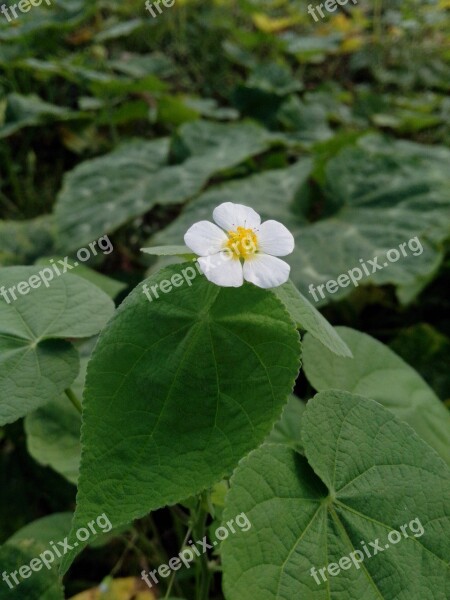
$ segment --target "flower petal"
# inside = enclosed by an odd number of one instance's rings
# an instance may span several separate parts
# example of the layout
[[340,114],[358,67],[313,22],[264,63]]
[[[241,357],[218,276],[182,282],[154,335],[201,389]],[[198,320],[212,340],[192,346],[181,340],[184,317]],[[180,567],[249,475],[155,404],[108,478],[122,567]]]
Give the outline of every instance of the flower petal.
[[245,280],[250,282],[261,288],[271,288],[278,287],[289,280],[290,267],[285,261],[270,255],[261,253],[257,253],[244,262],[243,271]]
[[294,237],[284,225],[274,220],[267,220],[259,227],[258,236],[258,241],[259,249],[264,253],[276,256],[285,256],[289,254],[294,250],[295,244]]
[[221,227],[227,231],[234,231],[238,226],[248,228],[255,228],[259,227],[261,220],[260,216],[252,208],[239,204],[228,202],[224,202],[213,210],[213,220]]
[[195,253],[201,256],[205,256],[218,253],[224,246],[228,239],[227,235],[218,227],[214,223],[207,221],[201,221],[192,225],[188,230],[184,236],[185,244]]
[[226,287],[238,287],[242,286],[244,281],[243,276],[243,270],[240,261],[231,257],[231,253],[225,252],[221,252],[211,256],[197,258],[202,271],[208,280],[219,286]]

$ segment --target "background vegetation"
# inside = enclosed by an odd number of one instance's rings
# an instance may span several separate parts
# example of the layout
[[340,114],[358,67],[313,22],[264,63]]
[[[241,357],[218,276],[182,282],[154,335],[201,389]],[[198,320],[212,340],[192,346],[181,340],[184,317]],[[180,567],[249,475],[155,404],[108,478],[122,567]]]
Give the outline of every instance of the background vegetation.
[[[444,403],[450,403],[448,287],[450,280],[449,102],[449,0],[375,0],[350,3],[316,23],[307,12],[307,2],[282,0],[179,0],[154,20],[139,0],[54,0],[51,8],[34,8],[10,23],[0,14],[0,266],[43,264],[45,257],[74,256],[77,250],[107,233],[114,244],[113,254],[92,258],[83,274],[120,303],[138,281],[171,261],[150,258],[139,251],[142,246],[182,243],[182,234],[193,221],[210,216],[211,209],[225,199],[252,205],[265,217],[281,220],[296,236],[296,251],[291,260],[293,281],[308,298],[308,284],[321,284],[381,252],[418,235],[426,251],[420,256],[407,258],[366,279],[359,288],[345,288],[320,303],[321,310],[333,325],[344,325],[367,333],[389,346],[419,372]],[[74,507],[79,456],[79,418],[61,407],[44,406],[0,430],[0,542],[4,542],[28,523],[56,513],[65,513],[68,524]],[[66,598],[98,585],[106,577],[133,577],[150,564],[155,565],[178,553],[189,512],[199,508],[188,501],[183,506],[161,510],[101,544],[90,547],[77,561],[66,580]],[[314,384],[301,374],[295,389],[304,400],[312,395]],[[188,579],[174,586],[179,597],[189,597],[194,581]],[[223,598],[219,572],[211,584],[211,598]],[[130,598],[137,581],[129,579],[116,598]],[[79,347],[84,366],[92,348],[92,340]],[[218,485],[214,498],[218,511],[223,504],[224,490]],[[76,382],[81,396],[83,371]]]

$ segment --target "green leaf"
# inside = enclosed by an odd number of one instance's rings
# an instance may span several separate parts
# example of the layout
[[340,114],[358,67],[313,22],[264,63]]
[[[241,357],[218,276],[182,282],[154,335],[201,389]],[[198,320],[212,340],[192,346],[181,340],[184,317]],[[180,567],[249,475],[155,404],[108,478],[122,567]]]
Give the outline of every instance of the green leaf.
[[154,247],[142,248],[141,251],[147,254],[155,256],[177,256],[189,258],[197,256],[186,246],[181,246],[170,245],[166,246],[158,246]]
[[251,124],[221,124],[199,121],[182,126],[176,148],[182,153],[183,164],[168,165],[169,140],[165,138],[150,142],[138,141],[127,144],[105,156],[84,162],[66,176],[56,206],[56,215],[61,247],[70,251],[114,230],[137,216],[144,214],[157,204],[179,204],[198,194],[213,174],[237,165],[248,158],[266,150],[272,142],[272,135],[263,129]]
[[25,416],[25,429],[27,436],[27,445],[29,453],[39,464],[53,468],[70,482],[76,485],[78,477],[81,450],[80,439],[81,417],[77,410],[71,405],[66,397],[61,397],[56,400],[52,400],[37,410]]
[[306,183],[311,171],[312,163],[311,159],[303,159],[288,168],[272,170],[242,179],[217,186],[210,189],[188,204],[177,219],[168,227],[154,236],[151,241],[157,244],[178,244],[183,238],[184,234],[193,223],[202,220],[212,220],[212,213],[215,207],[224,202],[232,200],[253,207],[265,218],[278,220],[284,223],[288,228],[294,222],[306,222],[299,199],[300,206],[294,206],[294,201],[297,197],[299,192]]
[[278,121],[289,133],[289,138],[303,142],[315,142],[327,140],[333,137],[333,131],[328,124],[327,114],[324,106],[316,102],[305,103],[297,96],[291,95],[282,105],[276,115]]
[[[100,289],[113,299],[128,286],[127,284],[107,276],[83,264],[74,265],[74,261],[70,261],[73,266],[71,274],[75,274],[79,277],[88,281]],[[64,260],[64,258],[60,256],[54,256],[51,258],[40,258],[34,263],[41,266],[51,266],[50,260],[52,260],[58,264],[58,260]]]
[[45,102],[35,94],[24,96],[16,93],[12,93],[7,96],[7,103],[5,115],[5,122],[0,124],[0,139],[5,138],[25,127],[30,126],[34,126],[55,121],[65,121],[80,118],[81,114],[64,107],[59,106]]
[[149,74],[153,74],[162,77],[169,77],[176,74],[176,68],[171,58],[164,54],[159,52],[154,52],[147,54],[135,54],[127,51],[122,53],[119,57],[109,61],[109,66],[115,70],[131,77],[143,77]]
[[[439,398],[445,400],[450,399],[450,373],[448,367],[448,358],[450,354],[450,338],[428,324],[424,323],[419,323],[400,330],[390,345],[391,349],[410,365],[418,370]],[[441,282],[445,287],[445,277]]]
[[161,174],[169,148],[169,139],[163,138],[152,142],[137,141],[123,145],[108,155],[83,162],[65,176],[63,187],[58,196],[56,208],[56,220],[60,237],[60,247],[69,251],[80,247],[115,229],[132,218],[149,210],[153,202],[151,186],[162,187],[163,183],[158,184],[158,170]]
[[[45,286],[38,267],[7,267],[0,270],[0,279],[7,298],[0,297],[0,424],[9,423],[57,397],[72,383],[78,373],[79,365],[78,355],[71,343],[65,338],[85,338],[96,334],[105,324],[113,312],[114,306],[111,300],[100,290],[86,281],[70,274],[65,274],[50,280],[51,268],[46,271],[48,287]],[[27,295],[20,295],[16,289],[20,282],[29,282],[34,275],[32,281],[35,286],[39,280],[40,287],[34,289],[28,285]],[[17,287],[11,293],[12,285]]]
[[19,568],[25,565],[28,567],[31,561],[39,556],[40,548],[34,547],[26,543],[17,546],[15,545],[6,544],[0,547],[0,562],[2,566],[2,571],[8,575],[13,572],[15,572],[20,585],[16,585],[13,578],[9,576],[9,582],[12,587],[12,590],[6,581],[2,581],[0,588],[0,600],[42,600],[64,600],[64,591],[57,573],[48,570],[41,564],[41,569],[37,572],[30,571],[28,578],[22,579],[18,574]]
[[295,449],[303,454],[300,427],[302,417],[306,408],[306,404],[296,396],[291,395],[288,402],[284,408],[281,418],[275,425],[266,442],[285,444]]
[[[360,259],[366,262],[370,275],[364,274],[359,284],[395,285],[400,300],[405,303],[410,302],[428,282],[438,268],[443,256],[441,242],[449,235],[445,225],[450,203],[448,165],[450,158],[450,151],[443,147],[414,144],[409,142],[386,140],[380,137],[370,135],[359,139],[355,146],[347,147],[328,163],[326,170],[327,192],[331,206],[336,206],[332,216],[296,230],[297,245],[291,264],[296,266],[292,279],[304,294],[311,284],[322,285],[355,268],[361,268]],[[340,287],[332,294],[324,290],[323,297],[317,291],[318,305],[345,297],[356,288],[348,281],[345,287]],[[389,262],[385,254],[391,249],[397,249],[401,257],[395,262]],[[405,248],[406,257],[400,252],[399,245],[417,237],[423,249],[415,242]],[[368,261],[378,256],[378,264],[383,268],[375,271]]]
[[0,265],[3,266],[17,265],[31,263],[38,257],[51,251],[54,245],[53,218],[46,216],[36,218],[24,221],[0,221]]
[[0,40],[26,42],[22,44],[26,49],[32,42],[36,43],[36,38],[38,33],[48,37],[55,33],[64,35],[66,32],[71,31],[91,14],[95,14],[95,5],[84,0],[64,0],[64,3],[58,0],[54,0],[50,10],[44,3],[35,10],[20,14],[20,19],[14,20],[14,27],[4,18],[0,23]]
[[251,73],[245,85],[249,88],[253,88],[279,96],[286,96],[295,92],[302,90],[304,86],[300,81],[293,79],[291,71],[283,65],[275,63],[264,63],[256,67]]
[[[286,446],[267,444],[254,451],[241,462],[232,479],[224,516],[224,523],[244,512],[252,526],[248,531],[239,530],[222,543],[225,597],[229,600],[252,600],[257,596],[269,600],[290,600],[297,598],[364,600],[445,600],[447,565],[450,555],[450,525],[448,495],[450,483],[450,471],[436,453],[407,426],[376,402],[344,392],[330,391],[321,393],[309,402],[303,416],[302,437],[307,459]],[[357,567],[352,560],[342,561],[344,569],[337,563],[356,551],[355,559],[365,558]],[[323,579],[318,570],[336,562],[332,575],[325,570]]]
[[94,39],[97,42],[103,42],[127,36],[133,33],[142,27],[145,23],[144,19],[139,18],[135,18],[127,21],[117,23],[105,29],[96,35]]
[[332,352],[340,356],[351,357],[352,353],[345,343],[330,324],[321,314],[297,289],[293,283],[290,281],[285,284],[275,289],[274,292],[287,308],[292,318],[299,328],[308,332],[322,344]]
[[[80,432],[81,428],[81,416],[75,407],[70,402],[68,397],[64,394],[58,398],[50,401],[25,417],[24,426],[27,438],[27,447],[30,454],[38,463],[44,466],[49,466],[72,483],[77,484],[81,454]],[[78,398],[82,398],[88,360],[88,356],[82,356],[80,360],[80,371],[71,388]]]
[[341,36],[337,33],[319,36],[315,35],[299,35],[289,31],[284,37],[287,52],[295,55],[299,62],[312,62],[316,63],[321,62],[325,59],[326,54],[331,53],[335,53],[338,49]]
[[391,350],[380,342],[366,334],[344,327],[338,327],[337,331],[353,352],[353,360],[339,357],[331,353],[309,335],[305,336],[304,345],[304,365],[305,373],[312,386],[318,391],[337,389],[359,394],[372,398],[390,410],[400,419],[407,422],[416,432],[423,439],[438,452],[445,461],[450,464],[450,414],[436,395],[419,374]]
[[[279,300],[269,292],[248,284],[238,289],[216,287],[194,271],[189,263],[166,268],[144,282],[150,287],[187,272],[193,276],[179,286],[149,302],[140,284],[119,308],[114,318],[101,335],[89,365],[84,402],[82,441],[83,450],[74,529],[100,512],[106,511],[115,528],[162,506],[180,501],[214,484],[233,469],[241,457],[264,440],[279,417],[297,376],[300,362],[300,345],[298,333],[287,312]],[[65,559],[64,568],[68,567],[75,553]]]
[[[6,571],[7,575],[15,571],[20,585],[15,584],[13,577],[9,576],[9,582],[14,586],[12,590],[5,580],[0,587],[0,600],[20,600],[24,598],[32,600],[64,600],[64,592],[58,574],[57,566],[59,562],[58,556],[52,551],[51,542],[57,543],[63,541],[69,532],[73,513],[56,513],[30,523],[18,531],[7,540],[6,544],[0,548],[0,560],[2,567],[2,571]],[[46,557],[49,561],[50,570],[41,563],[38,571],[30,570],[30,575],[23,580],[17,572],[20,567],[24,565],[29,566],[32,559],[39,559],[40,554],[45,551],[49,551],[53,553],[55,560],[50,563],[50,556],[47,552]],[[34,563],[36,569],[39,566]]]
[[70,530],[73,514],[68,511],[63,513],[55,513],[32,522],[28,524],[13,534],[7,541],[8,544],[20,545],[23,542],[28,542],[41,547],[44,549],[49,545],[51,541],[62,541],[68,534]]

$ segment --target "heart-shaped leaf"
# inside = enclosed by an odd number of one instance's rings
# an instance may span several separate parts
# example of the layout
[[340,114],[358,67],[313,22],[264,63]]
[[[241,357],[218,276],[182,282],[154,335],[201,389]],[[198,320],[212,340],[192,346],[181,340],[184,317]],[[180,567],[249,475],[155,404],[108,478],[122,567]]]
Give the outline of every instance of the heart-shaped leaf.
[[385,345],[366,334],[344,327],[337,327],[337,331],[353,352],[355,359],[351,360],[334,355],[310,336],[305,336],[304,345],[304,367],[306,375],[312,386],[318,391],[337,389],[363,395],[377,401],[390,410],[400,419],[409,423],[416,433],[437,451],[446,462],[450,464],[450,414],[438,397],[417,372]]
[[[96,334],[105,324],[114,311],[113,302],[99,289],[83,279],[70,274],[58,276],[48,267],[43,276],[39,267],[7,267],[0,270],[0,279],[4,293],[0,298],[0,424],[12,422],[47,402],[58,397],[73,381],[77,375],[79,367],[78,354],[67,338],[85,338]],[[18,286],[26,295],[19,294]],[[42,277],[47,278],[46,286]]]
[[284,445],[266,444],[253,452],[241,462],[233,477],[224,515],[224,523],[244,512],[251,524],[251,529],[238,531],[223,542],[222,551],[226,600],[290,600],[297,598],[332,600],[445,600],[448,596],[447,564],[450,557],[450,525],[449,508],[450,470],[432,449],[416,435],[408,425],[398,420],[378,403],[346,392],[321,392],[309,402],[302,419],[302,437],[307,459]]
[[[149,288],[158,285],[167,290],[149,302],[141,285],[122,304],[110,324],[101,334],[89,365],[83,406],[82,459],[74,529],[105,511],[116,528],[156,508],[179,501],[197,493],[218,481],[235,467],[241,457],[264,440],[279,417],[297,376],[300,362],[300,345],[298,333],[282,303],[270,292],[248,284],[238,289],[217,287],[198,275],[189,263],[166,268],[144,282]],[[166,282],[173,282],[173,290],[168,290]],[[65,567],[69,566],[73,553],[65,561]],[[183,273],[193,276],[183,281]]]

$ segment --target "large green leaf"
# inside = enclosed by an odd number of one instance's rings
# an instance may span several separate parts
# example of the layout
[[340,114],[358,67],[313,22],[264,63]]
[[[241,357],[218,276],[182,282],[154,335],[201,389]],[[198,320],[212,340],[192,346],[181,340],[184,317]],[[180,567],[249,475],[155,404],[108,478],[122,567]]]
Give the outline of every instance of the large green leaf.
[[133,217],[149,210],[153,203],[153,195],[156,189],[163,189],[161,178],[162,168],[165,164],[169,147],[169,139],[163,138],[152,142],[138,141],[125,144],[107,155],[83,162],[65,176],[63,188],[59,194],[56,207],[56,221],[61,239],[59,243],[61,247],[70,250],[76,249],[113,230]]
[[[450,208],[448,164],[450,159],[450,151],[442,147],[424,146],[408,142],[385,140],[376,136],[367,136],[359,139],[354,147],[346,148],[328,163],[326,171],[328,197],[337,207],[335,215],[298,230],[297,259],[300,266],[293,278],[303,292],[311,284],[324,284],[355,268],[361,268],[360,259],[367,262],[377,256],[381,267],[374,274],[372,265],[368,264],[369,276],[363,275],[360,285],[371,283],[379,285],[395,284],[400,300],[407,303],[423,288],[437,269],[443,257],[441,242],[448,236],[446,217]],[[401,254],[397,262],[388,262],[386,252],[416,237],[420,239],[423,249],[422,254],[414,241],[413,248],[406,247],[407,257]],[[356,288],[347,283],[334,293],[324,292],[325,300],[318,295],[320,304],[344,297]]]
[[[239,289],[219,288],[200,275],[166,293],[149,303],[140,284],[119,308],[115,317],[101,335],[88,368],[82,431],[82,459],[74,529],[105,510],[115,528],[159,507],[174,503],[201,491],[232,471],[241,457],[264,440],[279,417],[297,376],[300,362],[300,345],[298,333],[285,308],[272,293],[248,284]],[[195,273],[189,262],[164,269],[144,282],[149,286],[171,279],[176,282],[188,268]]]
[[115,310],[112,301],[100,290],[88,282],[68,273],[50,280],[50,269],[46,272],[48,287],[41,281],[40,287],[34,289],[29,286],[26,295],[21,295],[15,290],[16,301],[8,290],[22,282],[29,282],[31,277],[33,284],[37,285],[40,269],[36,267],[7,267],[0,270],[0,280],[7,292],[7,299],[0,296],[0,424],[9,423],[58,396],[75,380],[79,367],[78,353],[66,338],[86,338],[98,333]]
[[137,216],[144,214],[157,204],[176,204],[181,203],[198,194],[213,174],[230,168],[267,149],[272,141],[272,135],[253,124],[226,125],[199,121],[184,125],[180,130],[176,148],[184,162],[173,165],[168,165],[169,140],[165,138],[149,142],[141,141],[131,142],[105,156],[84,162],[67,175],[56,206],[56,215],[61,247],[70,250],[81,246],[115,229]]
[[380,342],[365,334],[345,327],[338,327],[337,331],[352,351],[354,358],[351,360],[334,355],[309,335],[305,336],[304,345],[304,369],[310,383],[318,391],[337,389],[359,394],[372,398],[390,410],[400,419],[405,421],[450,464],[450,414],[443,404],[419,374],[391,350]]
[[[450,471],[438,455],[407,426],[376,402],[344,392],[330,391],[320,393],[308,404],[302,419],[302,437],[307,459],[283,445],[265,444],[243,460],[233,476],[224,514],[224,523],[244,512],[252,525],[248,531],[240,530],[223,542],[222,551],[226,600],[290,600],[297,598],[325,600],[445,600],[448,596],[448,561],[450,557],[450,526],[449,509]],[[342,559],[355,552],[355,561]],[[325,581],[318,570],[324,568]],[[325,569],[330,563],[331,573]]]

